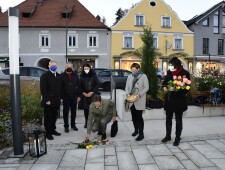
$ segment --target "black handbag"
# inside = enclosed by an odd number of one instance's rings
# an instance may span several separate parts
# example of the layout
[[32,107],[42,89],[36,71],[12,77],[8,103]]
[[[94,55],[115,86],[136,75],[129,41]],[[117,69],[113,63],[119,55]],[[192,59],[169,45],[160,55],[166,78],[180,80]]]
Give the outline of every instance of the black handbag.
[[111,137],[115,137],[118,131],[118,122],[116,119],[116,122],[115,120],[111,126]]

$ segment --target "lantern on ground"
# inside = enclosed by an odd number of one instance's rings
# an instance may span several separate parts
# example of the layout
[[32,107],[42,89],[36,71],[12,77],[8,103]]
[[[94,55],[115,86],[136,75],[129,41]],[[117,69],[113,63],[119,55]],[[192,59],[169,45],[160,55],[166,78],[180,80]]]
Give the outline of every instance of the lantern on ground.
[[33,131],[28,133],[29,147],[29,151],[31,156],[33,157],[37,157],[37,158],[47,153],[46,138],[46,132],[44,130],[36,129],[34,130]]

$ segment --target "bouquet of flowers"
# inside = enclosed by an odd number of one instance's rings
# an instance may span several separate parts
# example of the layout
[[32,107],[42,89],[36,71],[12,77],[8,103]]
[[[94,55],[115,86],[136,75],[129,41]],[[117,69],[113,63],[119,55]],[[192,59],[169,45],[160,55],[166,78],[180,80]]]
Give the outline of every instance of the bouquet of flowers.
[[190,90],[191,81],[187,79],[185,75],[182,77],[180,76],[176,77],[178,76],[173,76],[173,80],[170,80],[168,84],[168,90],[171,91],[187,90]]
[[87,150],[91,149],[96,146],[103,145],[108,145],[110,144],[108,139],[106,140],[102,140],[95,138],[94,139],[90,141],[88,140],[81,143],[76,143],[72,142],[70,143],[78,145],[78,148],[81,149],[87,149]]

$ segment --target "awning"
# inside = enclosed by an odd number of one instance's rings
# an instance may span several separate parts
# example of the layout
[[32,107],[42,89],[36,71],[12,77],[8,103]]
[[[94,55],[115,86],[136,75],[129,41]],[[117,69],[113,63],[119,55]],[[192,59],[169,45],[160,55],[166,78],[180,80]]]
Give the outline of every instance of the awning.
[[225,56],[195,56],[194,59],[196,61],[213,62],[211,61],[218,62],[225,62]]

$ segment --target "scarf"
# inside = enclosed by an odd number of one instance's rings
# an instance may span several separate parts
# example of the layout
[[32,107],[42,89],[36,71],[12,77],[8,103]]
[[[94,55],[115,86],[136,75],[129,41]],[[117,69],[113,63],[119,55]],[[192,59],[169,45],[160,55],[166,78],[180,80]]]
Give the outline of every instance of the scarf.
[[174,71],[172,71],[172,75],[174,76],[178,76],[178,74],[182,71],[183,67],[181,65],[179,68]]
[[134,78],[132,84],[131,94],[134,94],[135,92],[135,88],[134,88],[136,83],[140,77],[142,73],[139,69],[136,73],[132,74],[132,75]]
[[72,79],[72,73],[67,73],[68,76],[71,81]]

